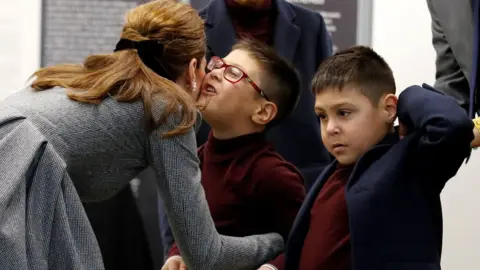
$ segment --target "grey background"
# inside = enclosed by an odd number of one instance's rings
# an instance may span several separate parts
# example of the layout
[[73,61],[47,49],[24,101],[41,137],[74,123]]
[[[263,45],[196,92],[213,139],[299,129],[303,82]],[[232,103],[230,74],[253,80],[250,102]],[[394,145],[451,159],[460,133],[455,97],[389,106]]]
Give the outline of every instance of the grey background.
[[82,63],[85,57],[91,54],[106,53],[111,52],[115,46],[120,34],[126,13],[129,9],[134,8],[137,4],[137,0],[125,0],[121,1],[109,0],[42,0],[42,34],[41,65],[45,66],[62,63]]
[[357,18],[358,0],[289,0],[289,2],[294,3],[319,12],[324,17],[328,32],[331,34],[333,42],[333,51],[342,50],[357,44]]

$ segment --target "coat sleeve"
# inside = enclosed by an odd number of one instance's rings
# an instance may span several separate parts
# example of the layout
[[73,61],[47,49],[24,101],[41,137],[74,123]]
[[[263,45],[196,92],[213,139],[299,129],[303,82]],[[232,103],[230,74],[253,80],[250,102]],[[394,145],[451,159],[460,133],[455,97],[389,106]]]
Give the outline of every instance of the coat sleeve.
[[398,113],[399,121],[404,124],[409,132],[407,136],[415,136],[418,143],[415,145],[414,154],[415,163],[419,166],[418,171],[425,172],[428,179],[434,179],[442,189],[445,182],[455,175],[465,159],[469,156],[471,149],[470,145],[473,138],[473,123],[466,113],[457,103],[453,98],[439,92],[427,85],[421,86],[412,86],[403,91],[399,96],[398,107]]

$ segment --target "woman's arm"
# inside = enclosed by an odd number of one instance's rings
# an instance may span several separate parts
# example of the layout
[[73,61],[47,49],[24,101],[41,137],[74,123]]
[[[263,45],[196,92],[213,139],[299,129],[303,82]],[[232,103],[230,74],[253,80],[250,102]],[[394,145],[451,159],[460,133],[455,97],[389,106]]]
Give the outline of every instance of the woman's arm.
[[171,129],[176,121],[170,116],[169,122],[150,135],[150,161],[157,174],[160,193],[163,199],[167,216],[172,229],[175,240],[189,269],[201,270],[226,269],[254,269],[263,263],[274,258],[283,250],[284,245],[282,237],[278,234],[269,234],[252,236],[240,238],[219,235],[212,219],[201,183],[201,175],[199,167],[199,162],[196,152],[197,147],[193,128],[185,134],[168,138],[161,138],[160,134]]

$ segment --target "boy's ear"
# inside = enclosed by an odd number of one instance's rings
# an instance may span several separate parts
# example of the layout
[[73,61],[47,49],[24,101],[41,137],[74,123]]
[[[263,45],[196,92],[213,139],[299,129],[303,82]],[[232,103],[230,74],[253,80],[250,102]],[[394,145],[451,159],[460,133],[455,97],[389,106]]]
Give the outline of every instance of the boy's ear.
[[269,101],[265,101],[261,103],[260,103],[258,107],[255,109],[254,113],[251,118],[253,122],[259,125],[266,125],[272,121],[276,116],[278,111],[278,109],[275,103]]
[[384,111],[386,120],[388,124],[392,124],[395,122],[397,114],[397,107],[398,99],[396,95],[392,94],[388,94],[383,97],[382,104],[381,104]]

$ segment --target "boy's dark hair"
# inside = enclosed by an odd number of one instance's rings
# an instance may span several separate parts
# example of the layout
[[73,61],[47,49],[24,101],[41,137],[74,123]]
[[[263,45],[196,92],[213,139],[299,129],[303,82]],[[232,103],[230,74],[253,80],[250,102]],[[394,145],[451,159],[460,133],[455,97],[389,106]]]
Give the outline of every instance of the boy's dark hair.
[[371,48],[363,46],[355,46],[339,52],[323,61],[319,67],[312,81],[312,92],[316,95],[327,89],[336,89],[341,90],[345,87],[351,87],[360,90],[371,102],[375,107],[383,94],[395,94],[396,88],[393,73],[386,61]]
[[234,45],[232,50],[245,50],[251,57],[255,59],[262,68],[261,79],[259,86],[271,102],[273,102],[277,105],[278,111],[276,116],[272,122],[267,126],[273,126],[288,117],[295,108],[298,102],[300,95],[300,81],[299,76],[296,70],[288,61],[277,55],[274,49],[262,42],[248,38],[244,38]]

